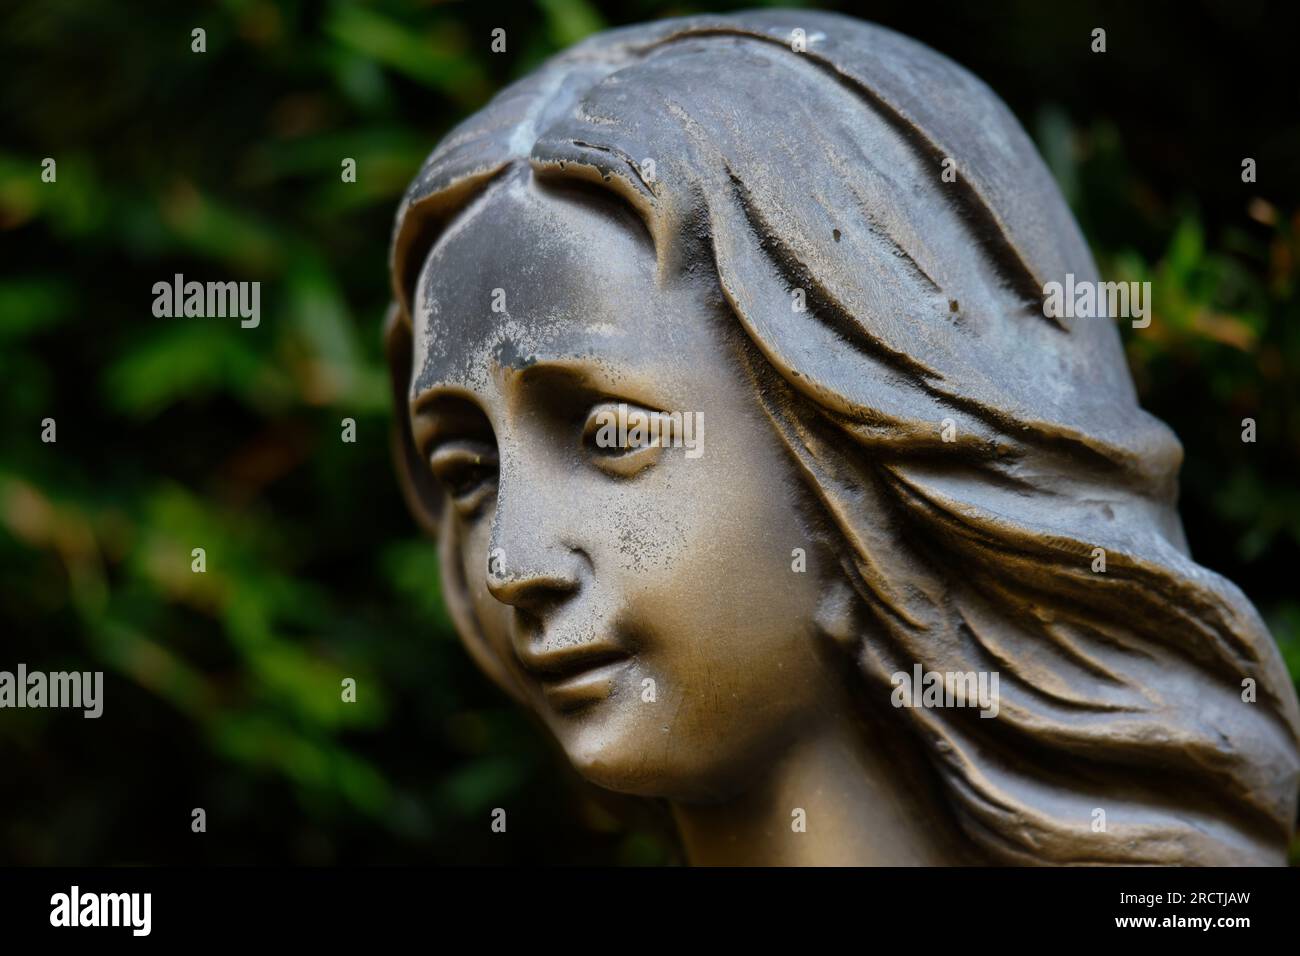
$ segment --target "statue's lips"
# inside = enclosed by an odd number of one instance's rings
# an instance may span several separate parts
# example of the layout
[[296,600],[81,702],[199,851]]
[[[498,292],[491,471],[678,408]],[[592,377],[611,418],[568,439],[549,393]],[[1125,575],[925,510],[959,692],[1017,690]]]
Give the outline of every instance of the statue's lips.
[[569,647],[541,653],[531,650],[520,654],[520,659],[526,671],[538,681],[548,702],[563,711],[608,698],[612,692],[614,683],[619,671],[631,660],[630,654],[618,647],[602,643]]
[[609,698],[613,694],[615,681],[622,670],[630,661],[629,657],[623,656],[601,665],[590,668],[562,680],[543,682],[542,687],[546,699],[561,712],[575,710]]

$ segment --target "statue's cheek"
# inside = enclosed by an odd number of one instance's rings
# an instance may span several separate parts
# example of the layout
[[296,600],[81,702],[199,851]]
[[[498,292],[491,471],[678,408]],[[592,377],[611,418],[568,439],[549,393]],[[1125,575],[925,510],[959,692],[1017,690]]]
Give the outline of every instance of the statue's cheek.
[[443,565],[443,596],[450,616],[460,638],[478,667],[495,683],[516,699],[524,701],[523,685],[510,648],[510,625],[512,609],[494,598],[487,588],[486,568],[489,557],[489,532],[492,507],[490,503],[478,521],[471,523],[461,522],[456,529],[449,528],[443,540],[439,555]]

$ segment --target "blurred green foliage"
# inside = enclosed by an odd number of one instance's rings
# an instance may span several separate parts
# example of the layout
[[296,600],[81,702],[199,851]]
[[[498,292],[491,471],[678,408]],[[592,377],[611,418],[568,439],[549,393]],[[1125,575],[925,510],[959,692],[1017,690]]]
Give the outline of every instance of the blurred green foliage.
[[[679,858],[661,812],[604,800],[570,778],[540,733],[479,676],[456,642],[439,596],[437,558],[403,509],[388,459],[389,402],[378,332],[387,297],[386,242],[400,192],[449,126],[550,53],[604,26],[728,6],[547,0],[534,5],[229,0],[190,7],[158,1],[48,0],[8,8],[0,27],[0,235],[5,243],[0,284],[0,667],[107,670],[105,716],[93,722],[59,711],[7,711],[0,723],[0,863],[495,861],[673,862]],[[1300,201],[1279,168],[1298,157],[1295,90],[1263,74],[1249,109],[1216,74],[1158,67],[1198,62],[1207,39],[1179,8],[1088,7],[1060,16],[1027,2],[933,17],[904,3],[878,3],[867,15],[935,46],[981,74],[1018,112],[1062,184],[1108,278],[1152,281],[1155,321],[1125,339],[1144,405],[1173,425],[1187,448],[1182,510],[1196,558],[1235,580],[1264,612],[1293,672],[1300,676],[1300,596],[1293,585],[1300,534],[1300,304]],[[173,277],[262,282],[262,324],[153,318],[151,285]],[[1228,17],[1215,3],[1203,6],[1223,69],[1270,60],[1257,7],[1243,2]],[[1080,38],[1104,15],[1113,54],[1098,62]],[[494,839],[487,822],[492,807],[509,806],[511,840]],[[1260,184],[1240,183],[1241,156],[1259,158]],[[190,834],[190,809],[207,808],[209,833]],[[340,703],[342,678],[358,680],[357,704]],[[1258,420],[1258,443],[1240,442],[1242,418]],[[340,442],[341,419],[357,420],[357,444]],[[507,29],[508,53],[490,52],[490,32]],[[190,52],[192,28],[207,29],[207,53]],[[190,573],[194,547],[206,549],[207,574]],[[41,182],[41,160],[57,159],[57,183]],[[57,420],[57,444],[40,441],[43,418]],[[340,181],[343,158],[357,160],[357,182]]]

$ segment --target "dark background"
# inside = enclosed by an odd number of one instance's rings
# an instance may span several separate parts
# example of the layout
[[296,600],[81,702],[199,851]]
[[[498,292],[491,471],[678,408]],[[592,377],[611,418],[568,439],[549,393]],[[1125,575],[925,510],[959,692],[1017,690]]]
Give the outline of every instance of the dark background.
[[[661,811],[598,800],[563,770],[542,735],[475,671],[450,630],[438,595],[436,557],[403,508],[388,459],[389,401],[378,336],[387,296],[386,245],[397,199],[420,163],[450,126],[550,53],[604,26],[747,5],[547,0],[536,5],[495,3],[44,0],[4,5],[0,37],[0,670],[105,670],[105,716],[86,721],[74,710],[0,710],[0,863],[271,862],[678,862]],[[1195,558],[1238,583],[1266,617],[1294,675],[1300,674],[1300,494],[1295,477],[1300,459],[1300,86],[1292,5],[1242,1],[1163,4],[1000,2],[965,5],[882,1],[839,8],[912,35],[971,69],[1003,97],[1041,148],[1076,213],[1107,278],[1153,282],[1154,320],[1146,331],[1123,330],[1143,405],[1172,425],[1186,446],[1182,512]],[[180,272],[188,279],[261,281],[261,327],[241,330],[237,319],[155,319],[151,286]],[[508,808],[508,835],[490,833],[491,808]],[[340,680],[357,678],[358,703],[340,703]],[[206,548],[207,574],[190,573],[191,548]],[[341,418],[356,418],[358,442],[340,442]],[[207,53],[192,54],[190,30],[207,29]],[[340,182],[342,158],[357,159],[357,183]],[[57,419],[57,444],[40,442],[43,418]],[[493,28],[507,29],[507,53],[489,51]],[[1107,53],[1090,52],[1092,28],[1107,30]],[[207,833],[190,832],[192,808],[207,810]],[[1257,160],[1258,182],[1241,182],[1242,158]],[[1242,418],[1257,420],[1258,442],[1241,442]],[[40,181],[43,158],[57,159],[57,183]]]

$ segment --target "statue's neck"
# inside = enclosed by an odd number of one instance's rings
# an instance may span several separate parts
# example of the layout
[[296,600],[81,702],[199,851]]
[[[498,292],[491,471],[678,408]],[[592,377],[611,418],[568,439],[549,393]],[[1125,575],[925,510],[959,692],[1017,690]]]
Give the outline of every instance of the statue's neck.
[[879,735],[843,711],[810,734],[803,735],[739,796],[719,804],[673,803],[673,812],[691,865],[947,865],[971,862],[965,838],[958,833],[947,810],[936,797],[932,779],[909,748],[880,746]]

